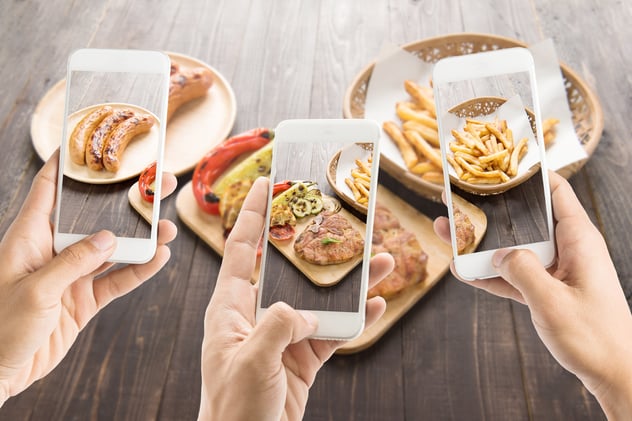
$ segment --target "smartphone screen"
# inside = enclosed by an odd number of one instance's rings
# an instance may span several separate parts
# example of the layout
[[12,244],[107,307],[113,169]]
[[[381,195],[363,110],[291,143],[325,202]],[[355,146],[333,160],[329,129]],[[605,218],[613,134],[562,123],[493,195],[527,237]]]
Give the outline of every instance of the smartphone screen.
[[[458,72],[443,79],[435,80],[434,90],[440,129],[441,145],[444,156],[444,171],[448,206],[457,272],[468,279],[495,276],[490,260],[494,250],[509,247],[529,247],[538,252],[546,266],[554,256],[552,218],[544,147],[538,123],[541,119],[536,91],[533,67],[514,62],[507,73],[503,62],[495,73],[493,63],[476,77],[458,76]],[[463,217],[451,199],[452,194],[457,194],[480,208],[486,214],[488,229],[482,242],[476,250],[462,246],[472,234],[464,230]],[[494,60],[512,60],[511,56],[498,56]],[[472,67],[465,66],[461,72],[472,72]],[[488,66],[481,56],[480,66]]]
[[[258,307],[264,309],[280,300],[297,309],[314,311],[320,317],[322,329],[318,336],[342,338],[350,335],[344,334],[345,320],[342,314],[351,314],[354,321],[350,323],[348,332],[360,333],[367,291],[374,202],[373,193],[377,182],[376,177],[372,177],[373,188],[369,190],[367,216],[342,205],[326,176],[335,183],[337,171],[346,171],[344,166],[355,159],[372,160],[372,165],[377,168],[376,158],[379,129],[371,121],[369,137],[361,131],[356,136],[353,130],[336,134],[335,128],[328,136],[326,128],[316,125],[288,132],[277,128],[274,143],[271,183],[279,183],[289,180],[293,183],[300,183],[306,188],[300,187],[309,202],[316,194],[323,202],[310,207],[307,215],[301,199],[297,199],[299,212],[294,208],[294,233],[291,238],[279,241],[274,234],[276,224],[282,216],[283,206],[278,206],[279,201],[285,199],[281,196],[270,197],[268,227],[265,235],[269,239],[268,246],[264,248]],[[332,329],[325,319],[328,314],[337,314],[331,319]],[[291,211],[293,193],[289,191],[289,204]]]
[[[167,103],[169,71],[162,62],[153,67],[149,62],[135,64],[133,60],[142,61],[142,56],[136,56],[128,50],[89,50],[90,56],[85,57],[80,49],[70,60],[66,84],[66,103],[60,162],[63,176],[58,188],[58,206],[56,226],[56,234],[64,246],[101,229],[112,231],[118,238],[141,239],[150,239],[155,231],[151,223],[147,224],[130,206],[127,193],[143,169],[161,158],[164,141],[164,128]],[[117,63],[123,51],[128,61]],[[74,59],[79,63],[76,67]]]

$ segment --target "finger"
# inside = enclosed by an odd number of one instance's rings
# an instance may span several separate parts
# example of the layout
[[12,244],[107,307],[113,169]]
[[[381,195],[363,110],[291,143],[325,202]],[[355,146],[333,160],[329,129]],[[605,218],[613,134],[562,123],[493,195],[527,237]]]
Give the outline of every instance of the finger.
[[522,304],[526,304],[524,298],[519,290],[500,277],[475,280],[466,280],[460,277],[456,271],[453,261],[450,266],[451,271],[455,278],[463,283],[485,291],[494,295],[504,298],[508,298],[513,300]]
[[451,240],[449,220],[448,217],[440,216],[433,221],[433,228],[436,235],[444,242],[451,245]]
[[161,196],[161,200],[168,196],[174,192],[177,186],[177,179],[172,173],[164,172],[162,175]]
[[379,253],[373,257],[370,262],[369,277],[369,288],[371,288],[380,282],[384,278],[390,274],[393,271],[395,263],[393,258],[390,254],[386,253]]
[[26,219],[30,218],[29,214],[42,214],[49,218],[55,203],[55,199],[58,167],[59,161],[59,149],[57,149],[46,162],[36,175],[31,186],[29,193],[24,201],[20,215]]
[[167,244],[174,240],[177,235],[177,227],[172,221],[168,220],[160,220],[158,224],[158,234],[157,241],[158,245],[162,245]]
[[235,224],[225,244],[224,256],[217,283],[218,286],[235,279],[250,280],[256,264],[256,253],[259,241],[263,230],[269,182],[266,178],[260,177],[252,186],[242,206]]
[[522,249],[502,249],[495,252],[492,258],[492,263],[499,271],[500,276],[520,292],[524,300],[527,305],[545,306],[556,296],[556,291],[562,284],[556,281],[541,264],[536,254],[530,250]]
[[551,189],[551,194],[553,213],[556,221],[566,218],[572,218],[576,217],[589,219],[583,207],[579,201],[568,181],[558,174],[552,171],[549,171],[549,178]]
[[258,353],[264,359],[278,360],[280,354],[291,344],[298,342],[315,333],[318,326],[318,319],[310,312],[300,312],[291,308],[288,304],[281,302],[277,302],[268,308],[262,318],[258,321],[244,346],[253,351]]
[[139,286],[154,275],[166,264],[170,257],[170,249],[165,245],[158,246],[154,256],[149,262],[138,265],[131,264],[111,272],[101,278],[94,280],[93,285],[93,292],[95,301],[98,309],[102,308],[113,300],[126,294],[133,290]]
[[113,253],[116,245],[116,238],[110,231],[100,231],[95,234],[89,236],[76,243],[69,246],[64,249],[47,264],[35,273],[35,281],[39,283],[39,287],[53,296],[61,295],[68,286],[80,278],[90,274],[98,270]]
[[[386,310],[387,304],[383,297],[377,296],[367,300],[366,305],[366,311],[365,330],[372,326],[382,317]],[[312,350],[317,357],[321,364],[328,360],[335,351],[346,343],[346,341],[324,340],[312,340],[311,343]]]
[[386,310],[387,306],[386,302],[383,297],[377,296],[367,300],[366,305],[366,313],[365,330],[373,325],[382,317]]

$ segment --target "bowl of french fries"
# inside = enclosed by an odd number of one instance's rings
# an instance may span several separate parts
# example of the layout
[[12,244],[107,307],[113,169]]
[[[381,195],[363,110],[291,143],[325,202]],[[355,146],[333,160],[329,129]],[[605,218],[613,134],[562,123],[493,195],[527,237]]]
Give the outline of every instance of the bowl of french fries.
[[[460,119],[459,127],[448,127],[451,136],[447,144],[446,158],[450,167],[449,171],[452,184],[463,190],[474,194],[485,195],[499,194],[519,185],[537,173],[540,167],[535,136],[535,115],[526,107],[524,115],[514,115],[511,120],[490,116],[508,100],[504,98],[494,97],[477,97],[462,103],[448,111]],[[533,150],[530,158],[522,162],[531,147]],[[517,127],[518,123],[522,123],[521,128]]]
[[372,144],[366,143],[357,143],[339,151],[333,156],[329,162],[326,174],[328,182],[337,195],[344,201],[361,213],[366,214],[370,190],[371,179],[373,164],[373,155]]

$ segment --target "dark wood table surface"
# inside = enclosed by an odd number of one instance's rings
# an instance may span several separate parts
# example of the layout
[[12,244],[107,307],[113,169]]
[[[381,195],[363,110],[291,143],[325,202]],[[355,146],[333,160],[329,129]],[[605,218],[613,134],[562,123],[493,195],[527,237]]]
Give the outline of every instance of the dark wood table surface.
[[[570,179],[578,195],[606,239],[628,299],[632,304],[632,216],[630,199],[632,148],[629,125],[632,106],[629,45],[631,37],[632,4],[620,0],[518,1],[485,0],[407,1],[403,0],[201,1],[175,0],[167,2],[109,0],[92,2],[9,0],[0,2],[0,165],[3,181],[0,185],[0,233],[4,233],[21,206],[33,177],[43,163],[33,149],[29,129],[32,112],[44,93],[65,75],[66,58],[75,49],[84,47],[161,49],[191,55],[216,67],[232,85],[237,99],[237,117],[233,133],[259,126],[273,127],[281,120],[291,118],[341,118],[343,94],[357,73],[377,55],[384,41],[401,44],[433,36],[458,32],[483,32],[515,38],[530,43],[553,37],[560,59],[570,65],[598,94],[605,115],[605,128],[601,142],[588,164]],[[565,372],[540,343],[524,306],[480,292],[447,275],[375,345],[362,353],[335,357],[322,369],[310,393],[305,420],[501,419],[572,420],[604,419],[598,404],[575,377]],[[180,230],[169,264],[147,284],[107,307],[83,331],[64,361],[48,376],[5,404],[0,411],[1,420],[147,419],[190,420],[197,416],[200,385],[200,354],[204,310],[212,293],[221,258],[177,219],[174,196],[164,201],[163,216],[176,222]],[[445,212],[443,208],[411,193],[391,177],[382,176],[385,183],[431,217]],[[185,173],[179,180],[184,185],[191,177]]]

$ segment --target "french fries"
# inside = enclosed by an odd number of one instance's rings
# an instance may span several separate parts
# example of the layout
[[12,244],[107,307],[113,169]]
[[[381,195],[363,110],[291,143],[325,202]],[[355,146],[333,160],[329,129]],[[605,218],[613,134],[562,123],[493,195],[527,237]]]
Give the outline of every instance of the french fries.
[[[459,178],[475,184],[493,184],[503,182],[516,175],[518,163],[526,151],[526,141],[522,144],[514,141],[512,132],[504,120],[492,123],[466,117],[466,125],[464,131],[451,131],[457,141],[449,143],[452,155],[448,154],[447,160],[455,170]],[[422,86],[413,81],[406,80],[403,87],[410,96],[409,100],[395,103],[395,111],[401,122],[401,126],[392,121],[383,122],[383,129],[397,146],[409,171],[427,181],[437,184],[443,183],[439,136],[432,87]],[[560,120],[553,118],[542,121],[545,146],[549,146],[555,138],[555,127]]]
[[449,146],[453,156],[449,155],[447,160],[454,169],[459,179],[472,184],[497,184],[509,181],[513,177],[517,175],[519,161],[527,150],[527,138],[523,138],[515,144],[511,129],[507,127],[506,121],[484,122],[467,119],[463,131],[452,130],[454,141],[450,142]]
[[404,87],[410,96],[410,100],[398,102],[395,107],[397,115],[402,122],[401,126],[394,122],[389,121],[383,123],[384,130],[398,147],[408,170],[425,180],[437,184],[443,184],[442,167],[439,146],[439,139],[433,94],[431,87],[424,87],[412,81],[405,81]]
[[356,168],[351,171],[351,178],[345,178],[345,183],[351,190],[354,196],[354,200],[359,204],[368,205],[368,201],[370,188],[372,161],[372,156],[370,156],[366,163],[358,159],[355,159]]

